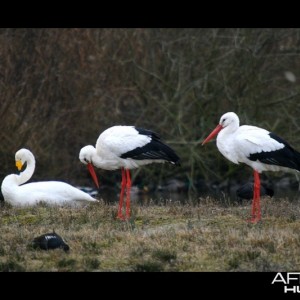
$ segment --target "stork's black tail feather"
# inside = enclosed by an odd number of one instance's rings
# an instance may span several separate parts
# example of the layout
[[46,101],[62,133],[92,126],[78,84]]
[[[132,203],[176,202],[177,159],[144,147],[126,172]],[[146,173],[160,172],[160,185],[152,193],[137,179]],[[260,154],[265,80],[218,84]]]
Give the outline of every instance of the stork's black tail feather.
[[180,159],[173,149],[168,146],[161,141],[159,135],[149,130],[144,129],[140,128],[134,128],[141,134],[151,137],[151,141],[143,147],[139,147],[137,148],[122,154],[120,158],[130,158],[138,160],[150,159],[155,160],[164,160],[176,165],[180,165]]
[[297,151],[285,141],[274,133],[269,133],[270,137],[274,139],[280,143],[284,145],[284,147],[273,151],[269,151],[250,154],[248,158],[253,161],[257,160],[261,162],[266,164],[275,165],[300,171],[300,153]]
[[294,150],[294,152],[296,159],[297,163],[297,167],[296,170],[300,171],[300,153],[298,151]]
[[156,153],[155,154],[157,157],[157,159],[163,159],[173,164],[180,166],[180,159],[173,149],[171,148],[167,145],[162,142],[158,139],[152,139],[151,144],[150,142],[152,149],[152,153]]

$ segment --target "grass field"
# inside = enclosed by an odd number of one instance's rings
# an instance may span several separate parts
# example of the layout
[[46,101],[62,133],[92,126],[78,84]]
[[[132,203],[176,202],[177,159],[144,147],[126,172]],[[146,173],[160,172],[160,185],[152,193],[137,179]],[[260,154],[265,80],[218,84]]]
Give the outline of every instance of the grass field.
[[[254,225],[246,222],[250,215],[250,203],[240,205],[234,204],[222,204],[210,198],[202,198],[197,205],[175,203],[169,200],[163,205],[144,205],[132,204],[132,218],[127,222],[116,220],[117,205],[107,205],[102,202],[81,208],[51,207],[42,204],[31,208],[14,208],[6,204],[0,208],[0,230],[1,234],[0,253],[0,271],[149,271],[290,271],[300,271],[300,208],[299,203],[281,199],[262,198],[262,222]],[[31,242],[34,237],[54,230],[62,236],[70,247],[69,253],[59,249],[46,251],[32,248]]]

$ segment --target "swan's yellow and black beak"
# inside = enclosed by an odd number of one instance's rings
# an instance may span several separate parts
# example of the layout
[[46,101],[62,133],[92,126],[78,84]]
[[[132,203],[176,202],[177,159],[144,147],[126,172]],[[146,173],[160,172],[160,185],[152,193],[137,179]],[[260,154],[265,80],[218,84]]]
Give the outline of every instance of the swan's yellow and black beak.
[[16,160],[16,167],[17,167],[19,171],[21,171],[23,164],[21,160]]

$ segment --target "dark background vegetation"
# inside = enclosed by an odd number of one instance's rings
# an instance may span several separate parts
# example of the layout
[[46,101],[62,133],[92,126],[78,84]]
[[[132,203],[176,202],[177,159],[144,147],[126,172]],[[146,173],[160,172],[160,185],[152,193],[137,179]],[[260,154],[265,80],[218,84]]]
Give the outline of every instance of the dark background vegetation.
[[[0,156],[1,162],[0,181],[8,174],[16,172],[14,164],[14,153],[24,146],[33,152],[37,160],[37,168],[32,180],[63,180],[73,184],[92,184],[86,169],[77,158],[81,147],[90,144],[94,145],[100,133],[108,127],[119,124],[140,126],[158,132],[164,141],[174,148],[181,158],[182,166],[156,165],[148,166],[133,172],[135,181],[144,184],[157,184],[167,179],[176,177],[189,183],[191,187],[200,179],[213,180],[248,177],[252,175],[251,169],[228,162],[218,151],[214,143],[202,147],[201,142],[217,124],[221,115],[229,111],[235,111],[240,116],[241,124],[257,125],[275,132],[287,140],[291,145],[300,150],[300,104],[299,99],[300,29],[86,29],[0,29],[0,125],[1,139]],[[114,183],[120,176],[119,172],[97,170],[101,182]]]

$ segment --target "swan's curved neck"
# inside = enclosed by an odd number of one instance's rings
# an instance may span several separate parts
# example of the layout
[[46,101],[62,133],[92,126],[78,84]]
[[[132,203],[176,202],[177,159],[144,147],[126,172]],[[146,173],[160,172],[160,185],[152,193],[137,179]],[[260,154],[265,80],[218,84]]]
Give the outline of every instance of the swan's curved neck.
[[18,175],[17,174],[18,179],[18,183],[19,185],[23,184],[29,180],[32,176],[34,172],[35,168],[35,161],[34,157],[29,157],[31,158],[26,161],[27,165],[26,169]]

